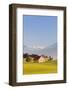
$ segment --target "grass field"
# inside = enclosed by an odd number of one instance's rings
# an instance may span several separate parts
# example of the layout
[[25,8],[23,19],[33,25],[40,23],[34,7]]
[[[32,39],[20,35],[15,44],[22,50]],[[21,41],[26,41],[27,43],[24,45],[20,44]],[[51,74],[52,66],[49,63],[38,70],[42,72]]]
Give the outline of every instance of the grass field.
[[29,63],[24,63],[23,68],[24,73],[23,71],[24,76],[25,75],[32,74],[44,74],[53,73],[57,73],[57,62],[55,61],[48,61],[44,63],[35,63],[27,62]]

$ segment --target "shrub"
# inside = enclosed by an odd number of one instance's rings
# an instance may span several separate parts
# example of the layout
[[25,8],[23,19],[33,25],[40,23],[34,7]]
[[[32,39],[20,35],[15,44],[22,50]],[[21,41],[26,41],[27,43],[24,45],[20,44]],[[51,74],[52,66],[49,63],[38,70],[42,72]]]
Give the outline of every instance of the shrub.
[[32,59],[29,55],[26,59],[26,62],[31,62]]
[[53,59],[50,55],[49,57],[49,61],[53,60]]

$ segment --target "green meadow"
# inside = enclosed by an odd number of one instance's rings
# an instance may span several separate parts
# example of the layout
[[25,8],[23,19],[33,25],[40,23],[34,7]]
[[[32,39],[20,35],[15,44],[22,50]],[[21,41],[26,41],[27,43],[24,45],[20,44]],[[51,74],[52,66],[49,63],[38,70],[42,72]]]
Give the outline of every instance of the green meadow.
[[47,61],[43,63],[37,63],[27,62],[23,64],[23,73],[24,75],[37,74],[46,74],[53,73],[57,73],[57,61],[52,61],[54,60],[50,61]]

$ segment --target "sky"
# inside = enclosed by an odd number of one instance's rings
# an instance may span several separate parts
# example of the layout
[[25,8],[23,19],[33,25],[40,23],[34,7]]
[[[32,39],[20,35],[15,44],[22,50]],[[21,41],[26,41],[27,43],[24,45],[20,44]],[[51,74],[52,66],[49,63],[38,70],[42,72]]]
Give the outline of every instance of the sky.
[[57,16],[35,16],[25,15],[23,16],[24,26],[24,45],[26,45],[30,47],[41,47],[39,48],[47,47],[57,42]]

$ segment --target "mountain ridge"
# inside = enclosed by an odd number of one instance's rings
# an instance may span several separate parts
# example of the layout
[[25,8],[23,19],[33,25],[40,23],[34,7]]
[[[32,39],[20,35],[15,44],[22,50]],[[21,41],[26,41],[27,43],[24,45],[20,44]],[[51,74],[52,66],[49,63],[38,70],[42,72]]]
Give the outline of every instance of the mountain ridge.
[[28,46],[24,45],[24,53],[33,54],[43,55],[52,56],[53,58],[57,58],[57,43],[55,43],[43,49],[39,49],[29,48]]

